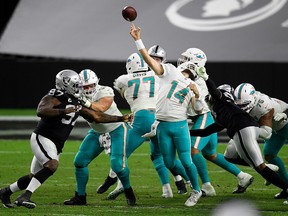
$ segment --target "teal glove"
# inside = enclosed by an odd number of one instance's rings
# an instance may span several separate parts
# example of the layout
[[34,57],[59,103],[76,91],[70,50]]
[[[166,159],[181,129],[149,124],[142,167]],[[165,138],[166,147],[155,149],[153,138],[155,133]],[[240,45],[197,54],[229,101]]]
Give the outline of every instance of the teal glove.
[[206,69],[203,65],[202,67],[197,67],[196,72],[197,73],[199,77],[201,77],[206,81],[208,78],[209,77],[207,73],[206,74]]

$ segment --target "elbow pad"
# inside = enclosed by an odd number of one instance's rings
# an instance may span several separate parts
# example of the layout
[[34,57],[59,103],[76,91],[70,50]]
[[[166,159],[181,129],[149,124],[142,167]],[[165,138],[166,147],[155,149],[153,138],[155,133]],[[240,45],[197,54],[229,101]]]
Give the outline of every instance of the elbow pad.
[[259,137],[265,139],[263,140],[267,140],[271,138],[272,134],[272,128],[268,126],[263,125],[263,127],[262,125],[259,129]]

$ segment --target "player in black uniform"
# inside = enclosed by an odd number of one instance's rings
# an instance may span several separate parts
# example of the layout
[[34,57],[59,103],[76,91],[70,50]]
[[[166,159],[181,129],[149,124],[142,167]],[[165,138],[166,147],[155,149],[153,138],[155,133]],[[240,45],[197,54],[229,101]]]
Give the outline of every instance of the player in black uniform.
[[50,90],[48,94],[43,97],[40,102],[37,109],[37,116],[41,118],[31,136],[30,142],[32,150],[34,154],[30,169],[30,174],[23,176],[7,187],[0,190],[0,198],[4,207],[11,208],[14,206],[11,202],[10,197],[14,192],[25,189],[25,192],[16,199],[15,204],[18,206],[24,206],[28,208],[35,208],[36,204],[30,200],[32,193],[38,188],[57,170],[59,157],[65,142],[69,136],[79,115],[91,122],[93,121],[101,123],[124,121],[126,122],[131,120],[130,115],[118,116],[113,116],[105,114],[101,112],[97,112],[81,106],[81,102],[80,98],[82,91],[82,85],[79,75],[74,71],[66,69],[59,72],[56,76],[56,88]]
[[[264,162],[257,139],[260,135],[261,138],[267,139],[272,135],[264,129],[259,127],[258,123],[247,113],[237,106],[234,102],[233,89],[230,85],[225,84],[216,88],[215,84],[208,76],[204,67],[199,67],[196,73],[203,78],[206,82],[210,96],[209,101],[213,115],[214,113],[215,122],[204,129],[193,130],[189,131],[192,136],[206,136],[212,133],[218,132],[226,128],[229,137],[234,140],[235,146],[240,157],[244,160],[260,174],[264,178],[279,188],[283,189],[282,193],[288,194],[287,187],[288,189],[288,184],[281,180],[276,173],[267,166]],[[246,188],[242,189],[246,191]]]

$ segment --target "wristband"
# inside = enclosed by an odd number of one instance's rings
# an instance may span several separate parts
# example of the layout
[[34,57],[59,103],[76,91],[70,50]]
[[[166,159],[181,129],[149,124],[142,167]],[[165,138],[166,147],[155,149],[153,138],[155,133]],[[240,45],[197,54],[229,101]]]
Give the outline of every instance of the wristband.
[[92,107],[91,106],[91,103],[88,99],[83,105],[88,108]]
[[137,47],[138,50],[144,49],[145,47],[141,39],[139,39],[135,41],[135,43]]

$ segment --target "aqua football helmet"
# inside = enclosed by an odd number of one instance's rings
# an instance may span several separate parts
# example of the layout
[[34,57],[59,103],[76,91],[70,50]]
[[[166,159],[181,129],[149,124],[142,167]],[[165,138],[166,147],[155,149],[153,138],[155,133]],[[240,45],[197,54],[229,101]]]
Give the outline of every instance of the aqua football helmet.
[[242,109],[247,112],[250,112],[253,107],[254,107],[255,101],[255,94],[256,90],[255,90],[254,86],[248,83],[243,83],[239,85],[238,85],[235,90],[234,92],[235,100],[236,104]]
[[195,64],[200,67],[204,67],[206,63],[207,59],[207,57],[205,53],[201,50],[197,48],[189,48],[184,52],[182,53],[180,58],[178,59],[177,64],[178,66],[183,63],[189,61]]
[[148,66],[146,62],[144,60],[141,54],[139,53],[132,53],[128,58],[126,64],[126,69],[128,74],[134,73],[135,72],[148,71]]
[[77,72],[74,71],[69,69],[67,69],[60,71],[56,76],[56,84],[55,82],[56,89],[60,90],[66,93],[75,97],[75,98],[79,98],[81,95],[83,90],[82,87],[82,83],[80,78]]
[[99,79],[95,72],[89,69],[83,69],[79,74],[81,80],[83,85],[83,92],[86,98],[87,97],[88,99],[92,99],[92,97],[95,93],[97,89],[98,88],[96,88],[99,82]]

